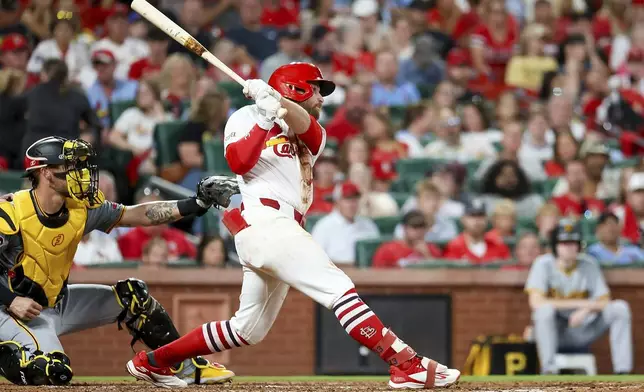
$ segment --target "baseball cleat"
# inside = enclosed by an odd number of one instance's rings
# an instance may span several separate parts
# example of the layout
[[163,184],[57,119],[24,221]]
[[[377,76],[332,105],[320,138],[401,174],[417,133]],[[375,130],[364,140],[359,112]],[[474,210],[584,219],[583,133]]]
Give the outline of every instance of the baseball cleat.
[[390,376],[389,387],[397,389],[422,389],[447,388],[457,383],[460,377],[460,371],[454,369],[450,369],[443,365],[426,357],[416,356],[416,357],[398,367],[394,366],[390,367]]
[[235,375],[233,372],[227,369],[222,365],[218,363],[209,361],[202,357],[197,357],[191,360],[195,368],[183,372],[184,366],[183,362],[180,367],[180,368],[176,370],[172,369],[172,373],[189,384],[194,384],[198,385],[203,384],[220,384],[231,380]]
[[186,382],[178,377],[174,376],[170,368],[158,368],[149,364],[147,355],[145,351],[141,351],[131,360],[127,363],[126,368],[129,373],[138,380],[146,381],[156,386],[169,389],[178,388],[184,388],[188,386]]

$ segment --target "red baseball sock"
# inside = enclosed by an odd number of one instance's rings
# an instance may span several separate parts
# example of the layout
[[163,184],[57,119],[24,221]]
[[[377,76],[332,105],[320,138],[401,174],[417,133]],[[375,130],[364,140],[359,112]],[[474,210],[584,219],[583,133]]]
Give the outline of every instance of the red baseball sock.
[[181,362],[186,359],[221,351],[248,344],[232,327],[229,320],[221,322],[214,322],[208,323],[196,328],[192,331],[177,340],[155,350],[148,355],[153,366],[162,367],[169,367]]
[[[358,295],[355,289],[351,289],[344,294],[333,306],[333,311],[344,329],[351,337],[362,345],[375,352],[375,347],[383,337],[384,325],[371,309],[364,303]],[[396,353],[391,347],[383,353],[377,353],[384,359]]]

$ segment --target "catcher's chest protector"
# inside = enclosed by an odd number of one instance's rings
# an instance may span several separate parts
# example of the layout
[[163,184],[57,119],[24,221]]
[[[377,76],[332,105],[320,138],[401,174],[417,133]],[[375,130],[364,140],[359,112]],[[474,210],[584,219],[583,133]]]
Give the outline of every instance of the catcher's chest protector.
[[40,220],[37,213],[29,191],[21,191],[14,194],[13,208],[15,213],[16,222],[22,238],[24,251],[14,270],[14,276],[11,280],[12,289],[16,292],[30,297],[44,306],[53,307],[69,275],[77,247],[83,237],[87,213],[85,205],[67,198],[66,205],[70,213],[66,223],[59,227],[46,227]]

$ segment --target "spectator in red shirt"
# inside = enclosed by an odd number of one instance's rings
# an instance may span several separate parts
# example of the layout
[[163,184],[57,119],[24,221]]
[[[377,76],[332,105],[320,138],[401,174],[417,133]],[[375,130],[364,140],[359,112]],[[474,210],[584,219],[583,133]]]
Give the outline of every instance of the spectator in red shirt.
[[485,237],[485,233],[487,225],[486,212],[484,204],[478,201],[475,201],[467,206],[462,220],[464,232],[448,243],[444,256],[445,258],[459,260],[467,260],[474,264],[482,264],[495,261],[509,259],[511,256],[509,248],[503,243]]
[[463,102],[471,102],[474,95],[468,86],[474,75],[474,71],[471,65],[469,53],[467,50],[460,48],[453,48],[448,54],[446,62],[447,64],[447,78],[450,89],[450,93],[453,97],[453,100]]
[[165,101],[169,103],[172,107],[171,111],[176,117],[180,116],[183,109],[183,104],[190,100],[190,95],[196,82],[197,71],[194,64],[187,55],[180,53],[174,53],[167,58],[163,65],[159,75],[159,80],[163,90],[162,95]]
[[[220,38],[214,46],[212,52],[216,57],[226,64],[236,73],[244,79],[254,79],[259,78],[259,70],[254,59],[253,60],[243,47],[236,46],[234,42],[225,38]],[[218,68],[210,64],[206,71],[207,75],[216,82],[233,82],[231,78]]]
[[308,211],[309,215],[330,213],[333,209],[333,203],[331,199],[335,186],[336,179],[340,173],[338,169],[338,161],[333,151],[326,148],[318,158],[313,168],[314,174],[313,201]]
[[472,32],[470,49],[474,67],[482,74],[488,77],[488,80],[495,84],[503,85],[506,66],[513,54],[518,43],[518,27],[516,22],[513,17],[508,14],[505,9],[505,5],[503,0],[490,0],[487,5],[486,15],[483,22]]
[[544,170],[549,177],[559,177],[564,175],[567,163],[577,159],[579,150],[579,144],[573,135],[570,131],[561,131],[556,133],[555,139],[553,159],[544,163]]
[[325,128],[327,132],[327,138],[335,141],[340,145],[348,138],[360,134],[360,129],[365,115],[370,109],[369,89],[359,84],[354,84],[349,87],[346,92],[346,96],[344,105],[338,108],[333,117]]
[[431,29],[439,31],[447,35],[460,44],[468,44],[463,40],[467,38],[469,34],[480,22],[478,15],[473,11],[465,13],[460,9],[454,0],[440,0],[436,2],[436,7],[429,12],[427,16],[427,21]]
[[636,244],[642,244],[642,233],[644,226],[644,172],[635,172],[630,177],[627,188],[626,201],[623,205],[615,208],[614,212],[619,218],[622,225],[622,237],[626,238]]
[[358,23],[351,23],[346,25],[339,31],[342,45],[333,55],[334,71],[336,73],[342,74],[346,77],[354,77],[362,71],[373,71],[375,64],[375,57],[374,53],[367,51],[364,42],[364,33]]
[[389,268],[402,267],[435,258],[440,257],[441,251],[437,246],[425,242],[425,236],[428,226],[424,216],[420,211],[410,211],[403,217],[402,222],[404,233],[403,239],[386,242],[379,247],[373,257],[372,267],[377,268]]
[[[124,259],[142,259],[144,248],[148,242],[156,238],[162,239],[166,241],[170,260],[175,260],[182,257],[196,259],[196,247],[188,240],[183,232],[177,229],[169,227],[166,225],[159,226],[139,227],[134,228],[124,235],[118,238],[118,245]],[[146,188],[137,197],[137,204],[142,203],[161,201],[157,191]]]
[[131,64],[128,74],[128,78],[134,80],[151,77],[157,75],[161,70],[162,66],[167,59],[169,43],[169,38],[162,30],[155,28],[151,28],[148,33],[147,40],[149,48],[149,53],[148,57],[139,60]]
[[594,215],[599,215],[605,209],[604,202],[593,197],[586,197],[584,189],[588,180],[585,164],[581,161],[575,160],[568,162],[566,169],[566,179],[568,183],[568,193],[561,196],[552,198],[552,202],[557,205],[563,217],[567,217],[571,216],[575,218],[585,214],[588,211]]

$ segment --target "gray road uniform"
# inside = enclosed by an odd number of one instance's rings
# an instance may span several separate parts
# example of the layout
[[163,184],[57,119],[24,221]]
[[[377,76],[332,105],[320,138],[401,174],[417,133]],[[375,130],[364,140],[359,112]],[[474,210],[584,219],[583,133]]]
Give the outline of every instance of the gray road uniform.
[[[618,373],[632,371],[633,360],[631,313],[628,304],[622,300],[611,300],[601,312],[590,314],[581,326],[574,328],[568,327],[568,319],[575,309],[558,310],[547,304],[541,306],[532,312],[532,319],[534,326],[534,334],[543,373],[556,373],[555,356],[559,348],[586,347],[610,329],[611,354],[614,371]],[[599,266],[593,259],[583,254],[578,256],[576,269],[567,272],[559,269],[555,257],[549,253],[536,259],[531,268],[525,287],[526,292],[539,291],[548,299],[587,299],[594,300],[610,297],[610,292]]]
[[[12,202],[0,202],[0,291],[3,303],[0,307],[0,374],[15,384],[41,385],[69,383],[72,376],[71,364],[59,340],[59,336],[116,322],[123,323],[134,337],[133,341],[140,339],[149,347],[154,349],[177,339],[179,334],[163,307],[150,295],[144,282],[134,279],[119,281],[113,286],[85,284],[67,284],[67,278],[78,243],[86,233],[96,230],[108,232],[120,221],[126,206],[107,201],[93,208],[86,207],[72,199],[68,199],[61,213],[56,216],[48,216],[41,211],[32,191],[20,191],[15,194]],[[21,320],[8,312],[9,306],[16,295],[30,298],[42,305],[43,309],[39,316],[29,321]],[[187,360],[181,368],[178,376],[197,372],[193,360]]]

